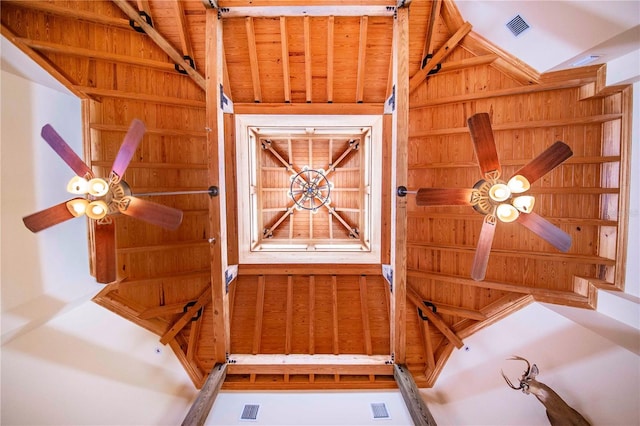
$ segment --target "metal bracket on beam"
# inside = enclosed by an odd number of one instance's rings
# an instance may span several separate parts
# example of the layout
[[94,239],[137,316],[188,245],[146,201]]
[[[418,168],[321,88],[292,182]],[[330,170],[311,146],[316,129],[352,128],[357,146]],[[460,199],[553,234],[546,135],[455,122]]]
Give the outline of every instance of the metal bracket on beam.
[[[426,307],[431,308],[431,309],[433,313],[437,313],[437,309],[436,307],[433,303],[425,301],[423,301],[423,303]],[[420,308],[417,308],[419,317],[424,321],[428,321],[429,320],[427,316],[425,316]]]
[[224,89],[222,84],[220,84],[220,107],[224,113],[228,113],[231,114],[234,112],[233,107],[233,102],[228,98],[224,92]]
[[392,92],[385,102],[384,107],[384,114],[392,114],[395,110],[396,105],[395,98],[395,84],[392,88]]
[[219,8],[217,0],[202,0],[203,4],[206,7],[204,8],[217,9]]
[[[129,25],[137,32],[141,33],[145,33],[144,29],[142,27],[138,26],[134,19],[130,19],[129,21]],[[151,18],[146,12],[142,11],[138,12],[142,18],[143,17],[146,23],[152,27],[153,27],[153,23]]]
[[[174,67],[177,72],[184,75],[188,74],[187,71],[178,64],[175,64]],[[191,67],[195,70],[195,65],[194,61],[190,56],[186,55],[182,57],[188,62]]]

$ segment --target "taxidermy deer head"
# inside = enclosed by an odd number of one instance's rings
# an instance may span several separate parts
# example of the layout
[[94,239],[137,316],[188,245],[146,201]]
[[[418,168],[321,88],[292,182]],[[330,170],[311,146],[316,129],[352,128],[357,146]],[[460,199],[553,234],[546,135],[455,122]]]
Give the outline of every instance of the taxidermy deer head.
[[568,405],[558,394],[545,384],[538,381],[534,378],[538,375],[539,371],[535,364],[531,365],[526,359],[518,356],[514,356],[509,360],[520,360],[525,362],[527,366],[526,370],[519,381],[519,386],[514,386],[502,371],[503,378],[512,389],[521,390],[526,394],[534,394],[539,401],[546,407],[546,413],[551,425],[590,425],[590,423],[577,411]]

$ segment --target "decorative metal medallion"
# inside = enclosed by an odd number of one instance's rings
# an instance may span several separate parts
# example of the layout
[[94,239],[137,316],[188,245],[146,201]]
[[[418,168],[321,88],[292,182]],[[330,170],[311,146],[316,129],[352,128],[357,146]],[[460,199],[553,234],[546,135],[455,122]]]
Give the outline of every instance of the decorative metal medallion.
[[298,210],[303,209],[312,211],[314,214],[321,206],[330,204],[330,198],[331,184],[326,176],[326,172],[322,169],[312,169],[305,166],[301,172],[291,176],[290,190],[288,194],[295,204]]

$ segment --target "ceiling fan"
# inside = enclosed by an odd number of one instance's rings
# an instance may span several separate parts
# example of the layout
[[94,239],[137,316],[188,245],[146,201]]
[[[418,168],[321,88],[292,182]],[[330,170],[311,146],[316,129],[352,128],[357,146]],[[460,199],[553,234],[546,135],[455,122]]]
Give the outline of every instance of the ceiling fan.
[[96,281],[103,283],[115,281],[116,264],[115,253],[115,228],[111,217],[120,213],[156,225],[172,230],[176,229],[182,223],[183,211],[139,198],[133,195],[129,186],[122,178],[145,132],[145,125],[141,120],[133,119],[114,161],[108,178],[95,177],[89,166],[75,153],[49,123],[42,128],[41,136],[58,155],[77,174],[68,182],[67,191],[77,196],[76,197],[23,218],[23,222],[28,229],[35,233],[76,217],[84,215],[90,218],[94,236],[96,263]]
[[497,222],[518,222],[548,242],[562,252],[568,251],[571,245],[571,237],[566,233],[533,211],[535,200],[533,196],[525,194],[530,185],[573,155],[569,146],[559,140],[513,174],[507,181],[501,180],[501,166],[498,157],[489,115],[488,113],[479,113],[470,117],[467,122],[479,166],[483,177],[471,188],[422,188],[415,191],[409,191],[404,187],[398,187],[398,195],[403,196],[409,193],[416,193],[416,204],[420,206],[439,206],[470,205],[484,217],[470,276],[476,281],[484,280]]

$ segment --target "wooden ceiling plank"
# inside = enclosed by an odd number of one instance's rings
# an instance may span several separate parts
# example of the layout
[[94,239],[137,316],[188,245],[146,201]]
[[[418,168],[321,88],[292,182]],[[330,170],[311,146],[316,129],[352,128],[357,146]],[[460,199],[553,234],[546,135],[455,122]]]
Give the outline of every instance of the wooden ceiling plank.
[[150,59],[140,58],[128,55],[121,55],[112,53],[108,53],[96,50],[65,45],[39,40],[23,38],[15,39],[23,43],[36,51],[58,53],[76,57],[83,57],[88,59],[92,59],[138,66],[166,71],[175,72],[174,64]]
[[313,274],[309,276],[308,288],[309,294],[308,292],[309,315],[308,325],[309,339],[309,354],[312,355],[315,353],[315,278]]
[[[395,194],[398,186],[406,186],[408,181],[407,165],[408,161],[409,101],[409,11],[407,7],[402,7],[397,10],[397,15],[393,25],[392,59],[393,65],[393,81],[395,89],[395,107],[391,115],[391,146],[392,156],[391,160],[392,174],[390,193]],[[391,351],[394,355],[395,362],[402,364],[406,362],[406,302],[406,284],[407,252],[406,242],[407,228],[407,197],[395,197],[395,202],[391,202],[391,265],[393,269],[393,295],[391,299],[390,336]]]
[[[209,162],[209,181],[214,182],[221,188],[226,188],[225,148],[227,135],[222,107],[222,95],[220,90],[223,80],[223,27],[216,10],[207,9],[205,13],[205,42],[206,62],[205,66],[206,76],[206,106],[207,154]],[[210,245],[213,325],[213,345],[215,352],[213,362],[226,362],[226,355],[229,351],[230,343],[230,332],[229,301],[226,289],[226,271],[228,266],[227,237],[227,201],[225,196],[209,197],[209,238],[213,238],[214,243]]]
[[284,99],[285,103],[291,103],[290,71],[289,64],[289,53],[288,36],[287,25],[285,16],[280,16],[280,31],[281,47],[282,61],[283,81]]
[[[408,213],[408,218],[427,218],[446,219],[472,221],[479,221],[483,220],[483,216],[478,214],[477,212],[469,213],[448,212],[446,213],[423,211],[413,211]],[[550,222],[562,225],[602,226],[616,226],[617,221],[613,220],[608,220],[593,218],[572,218],[548,217],[545,218]]]
[[[605,164],[603,163],[615,163],[621,160],[620,156],[604,156],[600,157],[590,156],[574,156],[561,163],[564,165]],[[458,168],[475,168],[478,166],[476,162],[461,162],[459,163],[416,163],[408,165],[410,170],[425,169]],[[500,161],[502,166],[522,166],[531,160],[529,159],[505,159]]]
[[118,18],[81,10],[78,8],[72,8],[61,6],[57,4],[46,2],[38,2],[31,0],[2,0],[3,5],[9,4],[19,6],[23,8],[40,11],[50,14],[61,16],[70,19],[74,19],[128,30],[131,29],[128,19]]
[[414,304],[416,308],[420,309],[430,322],[432,322],[445,337],[454,345],[458,348],[464,347],[464,344],[460,337],[445,323],[439,315],[424,305],[422,298],[411,288],[407,288],[407,298]]
[[471,30],[471,23],[465,22],[456,32],[434,55],[425,65],[425,67],[416,72],[411,78],[409,82],[409,93],[412,93],[426,78],[429,72],[436,67],[436,65],[449,55],[459,43]]
[[428,56],[430,55],[433,50],[433,35],[436,24],[437,19],[440,15],[440,12],[442,4],[442,0],[435,0],[431,2],[431,8],[430,17],[427,23],[424,48],[423,49],[421,68],[424,68],[428,60]]
[[418,388],[413,378],[406,365],[402,364],[394,364],[394,377],[413,422],[417,426],[435,426],[436,422],[422,397]]
[[209,246],[210,243],[206,240],[197,240],[195,241],[189,241],[179,242],[177,241],[166,244],[150,245],[141,246],[125,247],[118,248],[118,253],[134,253],[147,252],[162,251],[179,249],[180,250],[191,248],[203,247],[204,246]]
[[207,286],[207,289],[199,296],[194,305],[190,306],[184,314],[176,321],[170,327],[160,338],[160,342],[165,345],[172,339],[187,325],[200,309],[208,305],[211,301],[211,297],[212,293],[211,286]]
[[293,329],[293,278],[291,274],[287,278],[286,312],[285,340],[285,354],[290,354],[292,351]]
[[310,16],[304,16],[303,20],[304,42],[304,54],[305,76],[305,90],[306,94],[305,98],[307,103],[312,103],[312,97],[313,90],[312,73],[312,62],[311,41]]
[[260,83],[259,66],[258,60],[254,25],[252,17],[246,17],[245,20],[246,33],[248,41],[248,48],[250,64],[251,75],[253,87],[254,98],[254,102],[258,103],[262,101],[261,87]]
[[338,298],[337,279],[336,275],[332,275],[331,287],[332,307],[332,322],[333,326],[332,330],[333,344],[333,353],[336,355],[340,353],[339,340],[339,329],[338,306]]
[[335,46],[334,41],[334,26],[335,20],[334,16],[329,16],[327,19],[327,83],[326,81],[327,89],[327,103],[333,103],[333,95],[334,73],[334,50]]
[[360,21],[359,48],[358,53],[357,75],[356,88],[356,103],[362,103],[364,98],[364,83],[366,72],[367,33],[368,29],[368,16],[361,16]]
[[144,31],[147,36],[152,40],[178,65],[183,68],[202,90],[206,90],[206,85],[204,77],[193,68],[190,65],[174,47],[152,26],[147,23],[145,19],[141,17],[139,13],[129,4],[127,0],[112,0],[129,18],[131,20],[135,21]]
[[213,368],[209,374],[203,386],[188,412],[181,426],[203,426],[210,412],[214,402],[225,380],[227,373],[227,364],[218,363]]
[[190,36],[189,33],[189,24],[185,15],[183,4],[182,0],[173,0],[174,11],[176,16],[178,34],[180,39],[183,56],[186,56],[190,58],[195,61],[195,58]]
[[256,289],[257,296],[256,297],[255,318],[253,338],[252,349],[252,353],[256,354],[260,353],[262,336],[262,327],[264,316],[265,283],[265,279],[264,275],[258,276],[258,281]]
[[80,99],[85,99],[89,96],[79,89],[78,89],[72,81],[71,81],[61,72],[50,61],[23,42],[9,28],[2,24],[0,24],[1,35],[11,41],[14,45],[46,71],[54,78]]
[[367,276],[361,275],[359,279],[361,313],[362,319],[363,333],[364,347],[366,355],[372,355],[373,351],[372,347],[371,334],[371,328],[369,318],[368,296],[367,289]]
[[[154,134],[154,135],[173,136],[179,136],[191,138],[205,138],[208,133],[204,130],[177,129],[165,128],[150,127],[146,126],[145,135]],[[90,122],[89,125],[90,129],[94,130],[126,133],[130,127],[128,123],[126,125],[122,125],[107,123]]]

